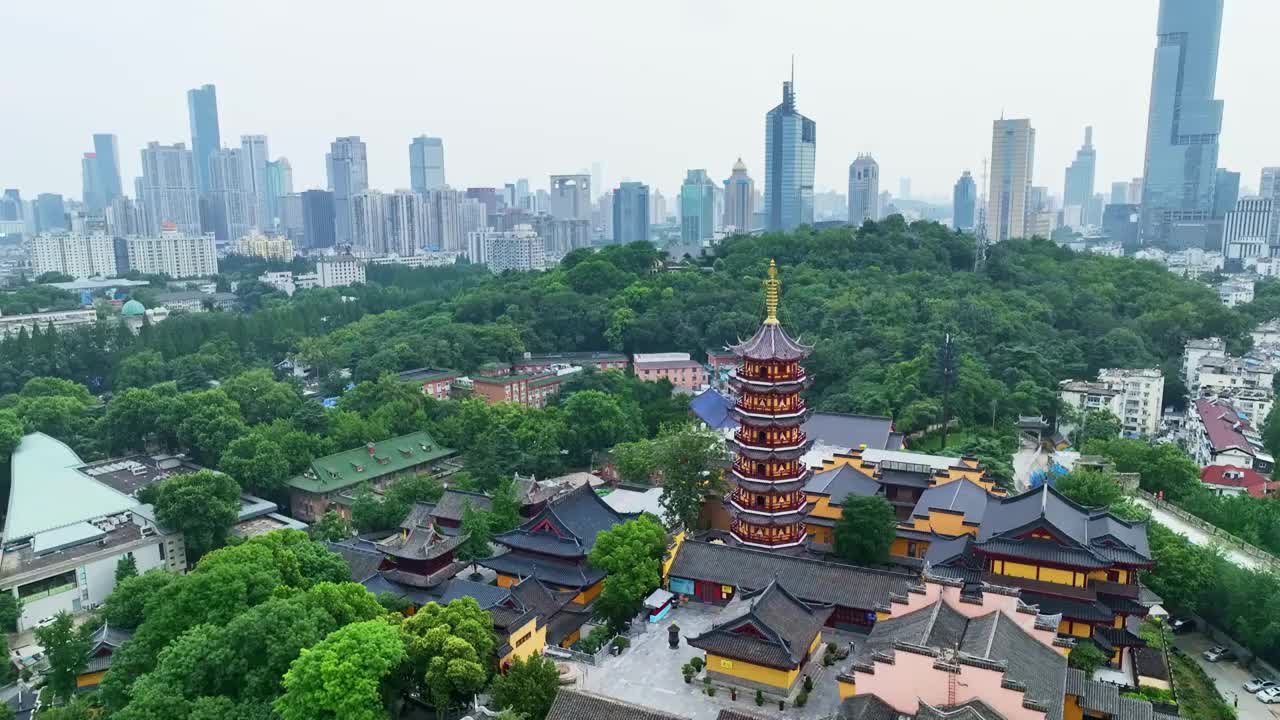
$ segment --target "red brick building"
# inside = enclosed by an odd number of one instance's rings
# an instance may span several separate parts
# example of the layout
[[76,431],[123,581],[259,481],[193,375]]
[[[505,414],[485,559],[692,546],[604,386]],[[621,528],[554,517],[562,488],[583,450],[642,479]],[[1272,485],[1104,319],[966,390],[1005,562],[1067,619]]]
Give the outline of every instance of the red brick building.
[[554,374],[531,375],[527,374],[506,374],[504,375],[479,375],[472,378],[474,394],[484,398],[487,404],[493,404],[501,402],[511,402],[538,408],[544,407],[548,399],[559,392],[562,378]]
[[461,375],[456,371],[432,368],[419,368],[398,373],[398,377],[401,381],[421,384],[422,393],[438,400],[450,399],[452,383]]
[[548,372],[553,366],[566,366],[592,368],[601,371],[612,369],[625,370],[628,365],[628,357],[622,353],[586,351],[588,352],[570,352],[543,354],[524,353],[523,357],[512,362],[512,371],[516,373],[532,374]]
[[665,378],[675,386],[691,390],[701,389],[707,385],[708,377],[705,367],[692,359],[688,353],[657,353],[641,354],[633,355],[633,366],[636,377],[646,381],[658,381]]

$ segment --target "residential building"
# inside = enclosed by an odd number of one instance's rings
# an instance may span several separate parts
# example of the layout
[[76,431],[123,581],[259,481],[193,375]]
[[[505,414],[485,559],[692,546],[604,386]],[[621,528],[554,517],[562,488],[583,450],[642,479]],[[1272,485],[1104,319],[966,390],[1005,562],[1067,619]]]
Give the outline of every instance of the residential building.
[[1182,380],[1189,391],[1196,393],[1200,387],[1199,374],[1199,368],[1202,360],[1213,358],[1225,360],[1227,357],[1225,340],[1215,337],[1189,340],[1185,343],[1182,364]]
[[1215,175],[1214,188],[1213,217],[1222,218],[1235,207],[1239,199],[1240,189],[1240,173],[1218,168]]
[[726,230],[744,233],[750,232],[755,226],[755,189],[754,180],[749,176],[747,168],[739,156],[732,169],[730,177],[724,181],[725,205],[723,223]]
[[326,156],[329,189],[333,194],[335,237],[335,244],[344,246],[354,244],[355,222],[353,212],[353,200],[356,195],[368,189],[368,173],[366,144],[357,136],[338,137],[332,144],[330,152]]
[[314,189],[301,192],[302,228],[303,242],[306,249],[320,249],[333,247],[336,241],[334,197],[332,192],[323,190]]
[[1255,264],[1259,258],[1280,256],[1280,199],[1250,197],[1240,199],[1231,211],[1226,214],[1223,230],[1223,249],[1226,260],[1237,271]]
[[131,198],[124,195],[113,200],[105,210],[105,219],[107,227],[107,233],[115,237],[122,237],[144,233],[147,225],[145,209]]
[[241,161],[243,173],[242,183],[245,192],[249,193],[252,199],[254,223],[256,227],[273,227],[275,215],[274,209],[275,203],[271,201],[268,190],[267,171],[269,160],[267,135],[241,135]]
[[987,225],[989,238],[995,242],[1027,236],[1026,221],[1029,215],[1040,210],[1030,200],[1034,161],[1035,131],[1027,119],[1002,119],[993,122],[993,129],[989,188],[987,198]]
[[442,461],[456,454],[456,450],[440,447],[427,432],[416,432],[344,451],[314,460],[303,474],[288,480],[291,514],[296,518],[309,523],[314,522],[330,509],[350,520],[350,508],[340,501],[340,494],[366,486],[379,493],[400,477],[433,472]]
[[1187,386],[1194,392],[1217,391],[1240,388],[1271,390],[1278,368],[1271,362],[1253,357],[1237,358],[1224,354],[1205,354],[1198,359],[1194,375],[1194,385]]
[[[1064,213],[1079,217],[1079,224],[1073,227],[1088,225],[1089,208],[1093,202],[1097,154],[1092,144],[1092,126],[1086,126],[1084,144],[1077,150],[1076,157],[1066,170],[1065,176],[1063,201]],[[1069,208],[1077,208],[1074,213],[1069,212]]]
[[543,354],[524,353],[522,357],[512,362],[512,371],[516,373],[537,374],[567,367],[591,368],[601,372],[612,370],[625,371],[629,363],[628,357],[624,354],[604,351],[586,351]]
[[350,255],[331,256],[317,260],[316,271],[318,286],[324,288],[343,287],[355,284],[362,284],[366,282],[366,274],[364,262]]
[[411,190],[424,196],[427,192],[446,188],[444,161],[443,140],[439,138],[423,135],[413,139],[409,147]]
[[[265,164],[264,209],[259,215],[259,225],[266,229],[287,230],[288,226],[286,222],[288,213],[283,205],[287,197],[294,197],[291,164],[287,158],[283,157]],[[296,213],[297,218],[301,218],[301,212],[299,207]]]
[[468,238],[463,232],[461,213],[463,195],[458,191],[446,188],[428,191],[424,199],[426,207],[426,215],[429,220],[427,246],[436,250],[465,252],[468,248]]
[[[115,588],[117,563],[123,558],[132,557],[140,573],[154,568],[179,573],[187,569],[183,534],[165,531],[138,512],[142,506],[129,487],[115,483],[116,461],[86,464],[67,445],[41,432],[23,436],[10,460],[11,483],[3,540],[5,550],[0,559],[0,592],[12,594],[19,604],[18,631],[31,630],[39,620],[61,612],[79,613],[103,603]],[[133,483],[135,474],[131,466],[124,468],[125,483]]]
[[590,174],[575,174],[571,175],[550,175],[550,215],[559,220],[583,220],[590,221],[592,204]]
[[1249,468],[1268,475],[1274,467],[1274,459],[1265,449],[1261,434],[1249,420],[1226,401],[1206,398],[1196,400],[1187,418],[1186,439],[1187,450],[1200,466],[1222,465]]
[[37,195],[32,205],[36,233],[67,231],[69,227],[65,203],[61,194],[42,193]]
[[650,240],[649,223],[649,186],[639,182],[623,182],[612,192],[612,236],[615,243],[621,244],[639,241],[646,241]]
[[301,193],[289,193],[278,198],[278,206],[279,214],[276,226],[276,230],[283,233],[288,237],[301,249],[305,246],[305,218],[303,198]]
[[962,175],[957,181],[953,189],[953,197],[952,224],[955,229],[965,232],[972,232],[976,226],[976,209],[978,201],[977,187],[969,171],[964,171]]
[[486,405],[507,402],[538,408],[544,407],[550,398],[558,394],[562,381],[562,376],[555,371],[535,374],[513,373],[508,368],[499,374],[491,375],[482,374],[470,378],[472,392],[485,399]]
[[848,174],[848,223],[856,227],[868,220],[876,221],[880,219],[879,206],[879,165],[870,154],[859,153],[854,162],[850,164]]
[[1280,318],[1276,318],[1259,324],[1250,333],[1254,346],[1280,346]]
[[766,229],[770,231],[792,230],[801,225],[813,223],[813,202],[816,148],[816,123],[798,112],[796,108],[793,78],[783,83],[783,101],[766,114],[764,215]]
[[[1063,406],[1071,408],[1082,418],[1086,413],[1105,410],[1121,421],[1121,435],[1125,437],[1155,437],[1159,432],[1159,423],[1163,408],[1163,374],[1158,368],[1144,369],[1129,369],[1109,368],[1099,370],[1097,382],[1066,380],[1059,383],[1059,396]],[[1059,431],[1068,435],[1075,425],[1059,420]]]
[[666,199],[660,191],[654,188],[650,196],[650,226],[657,226],[665,225],[667,222]]
[[1275,404],[1275,393],[1270,385],[1263,387],[1241,387],[1201,386],[1199,397],[1212,400],[1217,400],[1229,404],[1239,414],[1250,420],[1260,430],[1265,429],[1266,423]]
[[115,277],[118,273],[115,252],[115,242],[112,237],[101,233],[87,236],[80,234],[40,234],[32,240],[31,253],[32,272],[38,277],[47,272],[63,273],[77,279],[96,277]]
[[358,248],[365,254],[369,253],[378,254],[385,253],[388,249],[385,235],[387,220],[383,193],[377,190],[367,189],[353,195],[350,200],[352,224],[351,244],[354,248]]
[[292,260],[294,256],[294,245],[287,237],[279,236],[269,236],[254,232],[237,240],[236,249],[237,254],[271,259]]
[[154,296],[155,303],[158,308],[164,308],[170,311],[177,310],[188,312],[203,312],[208,308],[226,311],[235,310],[239,305],[239,297],[233,293],[227,292],[219,292],[207,293],[196,290],[185,290],[172,292],[158,293]]
[[1214,200],[1213,188],[1217,167],[1223,108],[1222,101],[1214,98],[1223,7],[1223,0],[1160,0],[1150,97],[1141,205],[1142,216],[1141,236],[1143,245],[1169,241],[1174,225],[1204,224],[1212,217]]
[[125,238],[129,270],[145,274],[164,274],[175,279],[212,276],[218,273],[217,257],[214,236],[210,234],[200,235],[188,235],[171,223],[162,226],[158,236]]
[[[151,141],[141,152],[142,176],[138,193],[146,218],[145,234],[158,233],[164,223],[172,223],[179,232],[191,235],[201,234],[200,199],[197,182],[197,171],[193,161],[193,153],[182,143],[167,146]],[[205,174],[206,188],[212,150],[200,167]]]
[[392,255],[365,259],[367,265],[401,265],[414,268],[431,267],[445,267],[454,265],[463,253],[436,251],[425,251],[415,255],[407,256]]
[[207,193],[213,231],[217,240],[224,242],[234,241],[248,234],[250,229],[258,227],[257,218],[258,199],[247,184],[254,174],[248,163],[248,155],[242,149],[220,149],[213,152],[209,159],[210,182]]
[[546,250],[542,237],[529,225],[523,224],[510,231],[501,232],[490,230],[470,233],[468,254],[471,262],[487,265],[491,272],[497,274],[508,270],[521,271],[543,270],[546,266]]
[[398,373],[397,377],[401,381],[420,385],[423,394],[438,400],[448,400],[451,396],[451,387],[454,381],[461,376],[456,371],[433,368],[419,368]]
[[[200,194],[212,189],[210,159],[221,147],[217,107],[216,88],[210,83],[187,92],[192,154],[194,160],[193,171],[194,189]],[[197,232],[195,228],[182,228],[187,232]],[[173,220],[179,222],[172,218],[160,218]]]
[[1276,199],[1280,199],[1280,167],[1271,166],[1262,168],[1260,176],[1259,193],[1259,197]]
[[688,390],[698,390],[707,386],[708,378],[706,368],[699,362],[692,360],[689,353],[668,352],[664,353],[637,353],[632,356],[632,364],[636,378],[653,382],[666,380],[676,387]]
[[1261,474],[1250,468],[1225,465],[1212,465],[1201,468],[1200,479],[1203,486],[1217,496],[1230,496],[1246,494],[1257,499],[1265,498],[1275,493],[1280,483],[1271,481]]
[[53,311],[28,314],[0,315],[0,339],[18,335],[24,328],[29,336],[38,328],[42,332],[51,327],[60,332],[65,330],[94,325],[97,321],[97,312],[93,309],[77,310]]
[[1254,301],[1254,280],[1250,278],[1233,278],[1219,284],[1216,288],[1220,301],[1224,305],[1231,308]]
[[385,212],[385,247],[386,251],[405,257],[413,256],[420,249],[427,246],[427,236],[428,220],[425,203],[418,193],[406,190],[399,190],[384,196]]
[[715,200],[716,187],[704,169],[690,169],[687,174],[680,191],[681,225],[681,240],[686,243],[696,243],[713,239],[716,227]]

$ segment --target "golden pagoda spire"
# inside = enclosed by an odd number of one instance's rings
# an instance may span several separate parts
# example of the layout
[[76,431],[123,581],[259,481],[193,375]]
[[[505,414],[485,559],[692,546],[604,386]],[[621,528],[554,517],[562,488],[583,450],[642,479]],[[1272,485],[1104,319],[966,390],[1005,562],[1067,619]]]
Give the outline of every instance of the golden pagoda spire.
[[768,279],[765,283],[767,317],[765,321],[766,324],[778,324],[777,314],[777,310],[779,299],[779,294],[780,282],[777,277],[778,276],[776,262],[771,258],[768,273]]

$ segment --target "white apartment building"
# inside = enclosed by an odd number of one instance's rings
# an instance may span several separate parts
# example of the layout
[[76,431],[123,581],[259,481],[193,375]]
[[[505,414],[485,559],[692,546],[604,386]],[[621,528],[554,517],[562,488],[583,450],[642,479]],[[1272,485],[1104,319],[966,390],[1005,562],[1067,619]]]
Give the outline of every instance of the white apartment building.
[[297,288],[295,282],[293,273],[286,271],[267,271],[258,277],[259,282],[269,285],[278,290],[285,292],[287,296],[292,296]]
[[1251,357],[1238,358],[1209,356],[1201,359],[1196,373],[1197,381],[1197,389],[1201,394],[1228,389],[1245,388],[1271,391],[1277,367],[1269,362]]
[[[346,255],[318,260],[316,273],[318,286],[325,288],[341,287],[366,283],[366,272],[364,262],[352,256]],[[299,288],[303,287],[302,275],[294,277],[295,283]]]
[[499,273],[508,270],[527,271],[542,270],[546,267],[545,246],[543,240],[528,224],[520,224],[510,231],[500,231],[488,230],[468,233],[468,256],[471,262],[487,265],[492,273]]
[[165,274],[175,279],[208,276],[218,273],[217,257],[214,234],[196,236],[182,234],[169,225],[156,237],[132,237],[125,240],[130,269],[145,274]]
[[[1059,393],[1062,403],[1082,413],[1107,410],[1121,421],[1123,437],[1154,436],[1158,434],[1163,404],[1163,374],[1158,368],[1128,369],[1111,368],[1099,370],[1097,382],[1071,380],[1061,381]],[[1059,426],[1063,433],[1069,433],[1072,428]]]
[[413,255],[401,256],[397,255],[369,258],[366,262],[371,265],[401,265],[412,268],[433,267],[446,267],[454,265],[464,253],[444,251],[429,251]]
[[1274,346],[1280,346],[1280,319],[1275,319],[1259,324],[1251,333],[1255,347],[1263,345]]
[[1216,337],[1193,339],[1185,342],[1182,366],[1182,378],[1185,385],[1194,396],[1199,387],[1199,365],[1204,358],[1218,358],[1223,359],[1227,357],[1225,341]]
[[34,274],[38,276],[48,272],[63,273],[77,279],[96,277],[113,277],[117,275],[117,267],[113,237],[100,233],[87,235],[73,234],[41,234],[33,240],[31,258]]
[[1228,260],[1237,261],[1246,266],[1251,266],[1258,258],[1270,256],[1280,221],[1280,217],[1271,198],[1248,197],[1239,199],[1234,209],[1226,213],[1223,231],[1223,249]]
[[1254,280],[1242,278],[1235,278],[1218,285],[1217,290],[1221,303],[1229,308],[1254,301]]
[[56,330],[60,331],[94,324],[97,319],[97,311],[93,309],[54,311],[41,313],[0,316],[0,338],[18,334],[24,327],[29,335],[37,326],[43,332],[51,326]]
[[1260,434],[1254,426],[1229,403],[1225,401],[1201,398],[1197,400],[1188,413],[1186,435],[1187,450],[1200,466],[1222,465],[1251,468],[1261,473],[1270,473],[1274,465],[1274,458],[1266,451]]

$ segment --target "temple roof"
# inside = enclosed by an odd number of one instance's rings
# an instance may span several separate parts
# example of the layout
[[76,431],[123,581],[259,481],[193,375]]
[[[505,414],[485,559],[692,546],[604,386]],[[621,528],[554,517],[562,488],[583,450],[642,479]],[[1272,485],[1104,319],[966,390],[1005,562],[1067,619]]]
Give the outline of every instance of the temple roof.
[[514,530],[496,535],[493,540],[514,550],[524,550],[544,555],[571,558],[582,558],[589,554],[598,533],[624,522],[624,518],[605,503],[588,484],[553,499],[536,515]]
[[[1104,508],[1088,508],[1067,498],[1049,484],[1044,485],[1016,496],[999,499],[984,516],[974,548],[1002,555],[1015,555],[1032,559],[1094,567],[1103,567],[1115,563],[1143,565],[1151,563],[1146,523],[1126,521],[1110,513]],[[1022,537],[1038,527],[1055,536],[1054,540],[1031,541]]]
[[813,350],[813,346],[805,345],[791,338],[779,323],[766,323],[762,324],[753,336],[730,347],[736,356],[758,360],[798,360],[807,357]]
[[812,606],[795,597],[775,578],[762,590],[752,593],[740,593],[725,609],[724,614],[742,613],[730,620],[718,624],[699,636],[688,639],[688,645],[716,654],[772,667],[787,668],[802,664],[814,640],[832,612],[831,606]]

